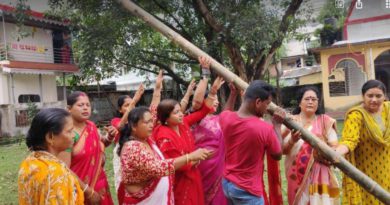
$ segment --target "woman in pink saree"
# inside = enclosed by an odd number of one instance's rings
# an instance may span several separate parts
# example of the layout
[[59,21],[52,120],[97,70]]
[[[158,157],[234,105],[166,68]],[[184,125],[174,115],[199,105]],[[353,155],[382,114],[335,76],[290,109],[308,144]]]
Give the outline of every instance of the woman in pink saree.
[[[205,205],[215,205],[213,204],[223,205],[228,204],[222,188],[222,176],[224,164],[224,158],[225,154],[223,135],[219,123],[219,116],[212,114],[218,109],[219,103],[218,98],[216,98],[213,105],[213,108],[210,113],[191,129],[195,139],[195,144],[197,148],[205,148],[213,151],[213,156],[207,160],[200,162],[198,168],[202,176],[202,183],[205,199]],[[194,111],[200,108],[204,99],[207,87],[208,79],[203,72],[204,78],[199,83],[194,94],[192,105],[192,110]],[[224,109],[234,110],[233,109],[237,94],[235,86],[231,83],[229,86],[231,91],[227,102]],[[204,71],[209,69],[210,63],[208,59],[200,56],[199,61],[203,71]]]
[[[291,132],[286,130],[283,141],[283,151],[286,156],[285,162],[286,176],[288,183],[288,200],[289,204],[297,204],[301,205],[314,204],[325,204],[323,205],[339,204],[339,188],[338,183],[331,167],[325,164],[317,153],[310,145],[299,138],[300,132]],[[320,114],[318,109],[319,95],[319,91],[314,87],[303,87],[298,93],[298,97],[299,107],[293,111],[293,118],[306,129],[324,141],[330,146],[337,146],[337,137],[335,124],[335,120],[324,114]]]
[[95,124],[88,120],[91,113],[91,109],[89,99],[85,93],[76,91],[69,95],[67,99],[68,109],[74,121],[75,138],[73,147],[70,152],[63,154],[62,158],[69,164],[71,169],[79,178],[82,181],[94,190],[91,195],[85,196],[87,200],[86,204],[114,205],[110,194],[107,178],[104,170],[105,156],[104,151],[106,146],[110,144],[114,140],[117,130],[111,126],[106,128],[110,137],[103,139],[100,138],[99,133]]

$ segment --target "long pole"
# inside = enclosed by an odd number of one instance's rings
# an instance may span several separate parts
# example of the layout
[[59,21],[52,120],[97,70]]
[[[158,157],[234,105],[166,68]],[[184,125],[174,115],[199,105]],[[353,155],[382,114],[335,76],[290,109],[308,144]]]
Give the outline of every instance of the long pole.
[[[283,123],[290,129],[300,130],[302,134],[302,139],[309,143],[314,148],[324,154],[337,167],[361,186],[368,192],[372,194],[382,202],[386,204],[390,204],[390,193],[385,190],[378,184],[358,169],[351,164],[344,158],[333,150],[325,143],[293,121],[291,118],[287,117]],[[244,90],[248,87],[248,83],[244,81],[226,68],[207,54],[167,26],[162,23],[157,19],[134,3],[128,0],[118,0],[130,13],[142,19],[149,25],[165,36],[173,42],[178,45],[191,56],[197,59],[200,56],[206,56],[211,59],[211,67],[228,82],[233,82],[238,87]],[[272,103],[268,106],[268,110],[272,115],[279,107]]]

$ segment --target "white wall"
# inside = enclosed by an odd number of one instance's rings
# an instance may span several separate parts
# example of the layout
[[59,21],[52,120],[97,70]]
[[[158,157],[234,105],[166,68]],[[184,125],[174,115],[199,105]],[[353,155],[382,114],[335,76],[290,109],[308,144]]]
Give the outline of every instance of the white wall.
[[[347,27],[348,35],[348,40],[353,41],[378,38],[385,37],[389,37],[390,31],[390,19],[383,19],[385,20],[375,21],[350,25]],[[372,0],[370,1],[363,1],[363,9],[357,9],[355,7],[349,19],[351,21],[360,19],[364,19],[371,18],[380,16],[389,15],[390,13],[390,9],[385,7],[385,0]]]
[[38,75],[17,74],[16,74],[14,74],[14,86],[15,104],[17,104],[19,95],[31,94],[40,95],[39,83],[39,79]]
[[9,101],[8,86],[8,83],[7,74],[1,73],[0,74],[0,105],[3,104],[7,104],[11,103]]
[[43,102],[57,102],[57,89],[56,80],[56,76],[52,75],[42,75],[42,79],[43,95]]
[[15,91],[14,89],[16,103],[17,103],[19,95],[26,94],[35,94],[40,96],[42,102],[46,103],[51,102],[57,102],[57,93],[56,80],[54,75],[42,75],[42,97],[40,91],[39,79],[39,75],[33,74],[35,75],[27,74],[14,74],[14,79]]
[[385,0],[371,0],[367,1],[363,0],[360,2],[363,2],[363,8],[361,9],[356,9],[355,5],[351,5],[354,6],[354,9],[349,19],[350,20],[360,19],[365,18],[390,14],[390,9],[386,8],[385,7]]
[[[17,40],[18,35],[15,35],[18,33],[16,24],[7,23],[5,24],[6,38],[6,42],[9,48],[9,52],[8,52],[10,60],[25,61],[35,62],[54,63],[53,52],[53,46],[52,31],[50,30],[33,27],[27,26],[23,26],[24,31],[31,33],[26,37]],[[0,35],[1,45],[3,48],[4,40],[3,27],[0,25]]]
[[[350,25],[346,28],[348,28],[348,40],[353,41],[363,40],[368,39],[380,38],[389,37],[390,33],[390,19],[386,19],[388,20],[375,21],[366,23]],[[389,15],[390,13],[390,8],[389,10]]]

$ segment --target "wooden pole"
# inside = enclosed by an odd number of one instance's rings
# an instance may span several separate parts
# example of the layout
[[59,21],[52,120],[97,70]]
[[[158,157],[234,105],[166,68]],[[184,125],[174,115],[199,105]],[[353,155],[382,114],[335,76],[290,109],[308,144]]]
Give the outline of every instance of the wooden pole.
[[[367,191],[386,204],[390,204],[390,193],[385,190],[378,184],[351,164],[344,158],[333,150],[328,145],[306,130],[290,118],[288,116],[283,123],[290,129],[300,130],[302,134],[302,139],[309,143],[313,148],[324,154],[328,159],[334,163],[334,165],[344,172],[344,173],[355,181]],[[248,87],[248,83],[244,81],[215,60],[210,56],[164,24],[134,3],[128,0],[118,0],[129,12],[143,20],[150,26],[165,36],[180,47],[190,55],[196,59],[200,56],[206,56],[211,59],[211,68],[213,69],[228,82],[232,82],[239,88],[244,90]],[[272,103],[268,106],[268,110],[272,115],[279,107]]]

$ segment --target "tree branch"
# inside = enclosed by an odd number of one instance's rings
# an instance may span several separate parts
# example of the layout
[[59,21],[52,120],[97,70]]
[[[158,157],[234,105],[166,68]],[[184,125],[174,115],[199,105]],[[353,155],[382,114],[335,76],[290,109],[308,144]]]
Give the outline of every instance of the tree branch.
[[[231,39],[230,40],[228,35],[226,38],[223,42],[225,47],[226,47],[228,54],[231,60],[233,66],[236,70],[241,78],[246,82],[248,77],[245,68],[245,63],[238,45]],[[205,21],[215,32],[219,33],[224,32],[224,29],[222,25],[218,23],[216,19],[212,16],[210,11],[208,9],[203,0],[192,0],[196,2],[195,6],[196,5],[195,9],[199,11]]]
[[263,56],[261,60],[259,62],[256,67],[256,71],[254,77],[254,79],[258,79],[265,71],[277,49],[282,45],[283,40],[285,37],[291,22],[291,21],[300,7],[303,1],[304,0],[292,0],[284,15],[283,16],[279,26],[278,36],[274,42],[272,43],[270,48],[267,54]]
[[145,61],[149,63],[157,66],[166,71],[168,76],[171,76],[175,82],[176,82],[183,85],[188,86],[188,82],[183,79],[179,76],[168,66],[157,61],[145,59]]
[[182,31],[182,35],[187,39],[192,42],[192,36],[188,33],[184,27],[174,15],[168,11],[168,9],[155,0],[152,1],[162,10],[172,18],[181,29]]
[[197,64],[198,62],[194,60],[190,60],[178,59],[172,58],[168,56],[163,55],[150,51],[144,50],[140,50],[140,52],[146,53],[155,56],[166,59],[172,61],[179,63],[186,64]]

